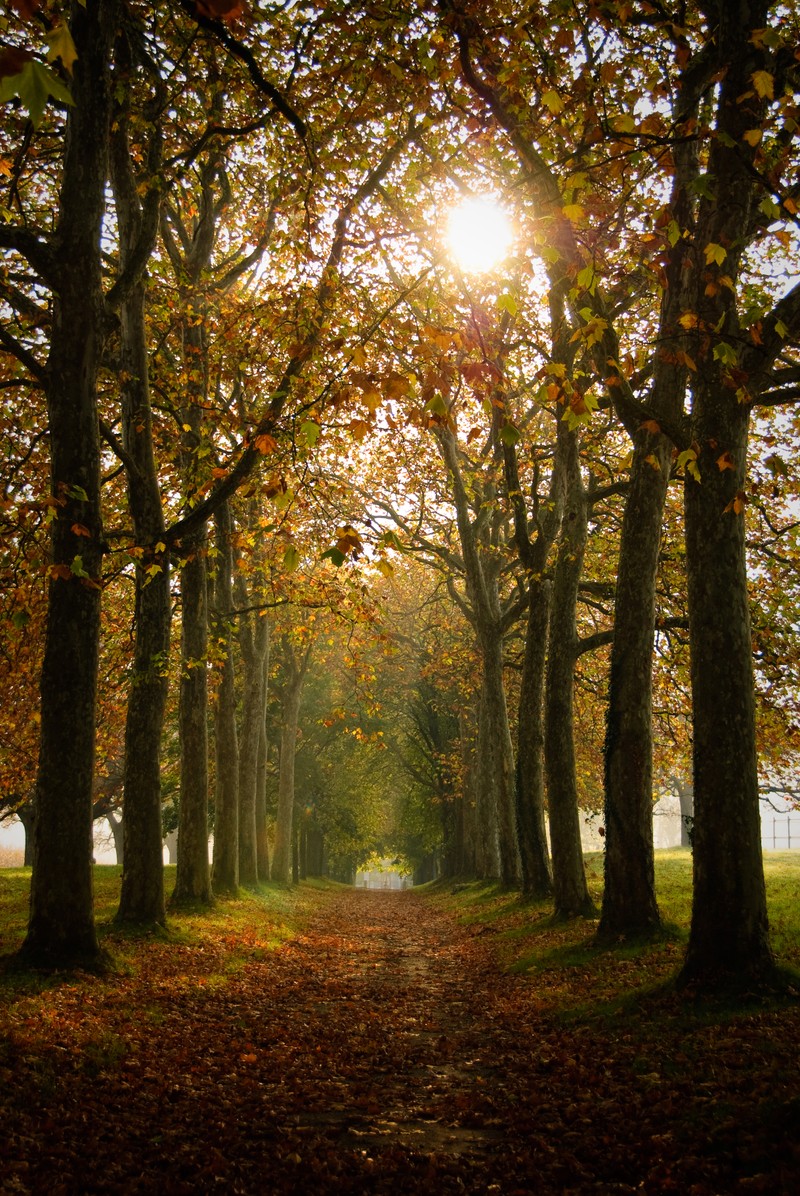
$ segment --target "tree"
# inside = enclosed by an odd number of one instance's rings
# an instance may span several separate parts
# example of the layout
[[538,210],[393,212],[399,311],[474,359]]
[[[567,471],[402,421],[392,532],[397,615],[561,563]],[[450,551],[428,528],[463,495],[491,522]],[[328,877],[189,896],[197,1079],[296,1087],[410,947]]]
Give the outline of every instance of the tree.
[[67,111],[57,222],[50,238],[22,224],[7,226],[0,242],[22,253],[52,292],[54,307],[46,374],[46,390],[51,446],[52,554],[45,651],[41,677],[41,738],[37,782],[30,922],[22,953],[29,962],[42,965],[97,964],[101,959],[92,910],[91,840],[98,641],[100,620],[101,568],[104,545],[100,507],[100,458],[96,386],[109,318],[102,286],[101,244],[111,102],[109,63],[121,5],[89,1],[73,7],[70,29],[76,52],[71,102]]

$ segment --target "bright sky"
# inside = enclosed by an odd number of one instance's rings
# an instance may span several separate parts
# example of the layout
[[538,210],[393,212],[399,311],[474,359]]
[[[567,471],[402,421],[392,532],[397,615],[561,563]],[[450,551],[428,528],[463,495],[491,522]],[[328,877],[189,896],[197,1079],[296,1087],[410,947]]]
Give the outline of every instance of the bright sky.
[[509,217],[497,200],[489,195],[467,198],[451,210],[447,223],[447,241],[450,251],[463,272],[482,272],[490,270],[500,263],[511,247],[513,233]]

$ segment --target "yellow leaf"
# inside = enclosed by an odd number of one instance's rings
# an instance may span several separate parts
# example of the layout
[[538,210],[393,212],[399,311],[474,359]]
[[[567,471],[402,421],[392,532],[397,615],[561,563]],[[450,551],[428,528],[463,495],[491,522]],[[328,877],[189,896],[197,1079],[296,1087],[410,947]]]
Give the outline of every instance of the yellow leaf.
[[762,138],[762,130],[759,128],[752,128],[745,131],[743,135],[744,140],[752,147],[758,146]]
[[551,89],[544,93],[542,97],[542,101],[551,113],[557,114],[563,111],[564,105],[562,99],[556,91]]
[[60,57],[64,69],[72,75],[72,67],[78,56],[75,45],[68,27],[64,21],[45,37],[48,44],[47,60],[51,62]]
[[654,454],[649,454],[645,459],[646,463],[650,464],[655,471],[660,472],[661,468],[660,463]]
[[[704,252],[706,263],[709,264],[715,263],[720,266],[724,263],[727,253],[724,247],[716,243],[710,242],[705,247]],[[680,322],[683,323],[683,317]]]
[[762,98],[774,99],[774,78],[772,74],[764,70],[758,70],[753,73],[752,78],[754,87],[758,95]]
[[381,559],[376,562],[376,566],[379,572],[386,578],[391,578],[394,574],[394,568],[386,559]]
[[566,204],[562,209],[563,214],[570,222],[577,222],[584,216],[584,210],[582,206],[578,204]]

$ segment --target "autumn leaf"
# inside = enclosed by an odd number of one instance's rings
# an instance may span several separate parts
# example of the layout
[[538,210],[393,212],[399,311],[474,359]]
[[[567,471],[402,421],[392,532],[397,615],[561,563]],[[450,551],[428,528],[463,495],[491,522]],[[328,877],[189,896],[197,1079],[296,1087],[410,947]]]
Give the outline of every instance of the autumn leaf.
[[64,68],[68,73],[72,75],[72,67],[78,56],[72,36],[66,22],[61,22],[54,30],[47,35],[46,39],[48,46],[47,60],[51,62],[60,59]]
[[707,264],[716,264],[720,266],[723,264],[727,256],[727,252],[723,246],[713,242],[709,242],[704,249],[705,260]]
[[[22,72],[27,63],[32,59],[29,52],[18,47],[3,47],[0,51],[0,79],[17,76]],[[9,174],[8,167],[3,172]]]
[[718,457],[716,463],[720,472],[724,472],[726,470],[735,470],[735,462],[730,452],[726,451]]
[[740,490],[726,506],[723,513],[731,513],[738,515],[744,511],[747,501],[747,497],[745,492]]
[[268,455],[277,449],[277,441],[270,435],[266,433],[262,433],[255,438],[254,443],[257,451],[263,455]]
[[74,101],[67,87],[52,71],[41,63],[30,59],[19,74],[3,78],[0,82],[0,102],[6,102],[18,96],[28,111],[32,124],[36,129],[40,125],[48,99],[54,99],[68,105],[73,105]]
[[678,470],[686,470],[697,482],[701,482],[701,477],[699,467],[697,463],[698,455],[697,447],[693,446],[678,454],[677,463]]
[[196,10],[198,14],[212,20],[231,20],[243,13],[244,7],[242,0],[196,0]]
[[561,113],[564,108],[564,104],[560,95],[555,90],[551,89],[542,94],[542,101],[549,111],[555,115]]
[[753,73],[752,77],[753,85],[759,98],[774,99],[774,77],[770,72],[763,70],[758,70]]
[[299,550],[293,545],[289,545],[284,552],[283,561],[283,565],[287,572],[295,572],[298,568],[301,560]]

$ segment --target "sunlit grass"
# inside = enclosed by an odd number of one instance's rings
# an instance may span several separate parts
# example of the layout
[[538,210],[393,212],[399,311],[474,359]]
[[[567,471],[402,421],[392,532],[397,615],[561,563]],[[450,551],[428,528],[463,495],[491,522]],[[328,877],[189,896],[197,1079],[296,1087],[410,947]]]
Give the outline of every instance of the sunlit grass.
[[[430,900],[448,910],[479,933],[492,935],[500,961],[509,972],[529,975],[552,991],[553,1000],[576,1015],[588,1002],[596,1009],[604,1001],[609,1010],[668,982],[680,966],[690,926],[692,893],[692,858],[690,849],[658,850],[655,855],[657,897],[664,927],[663,934],[652,942],[621,942],[609,950],[594,945],[595,919],[578,919],[567,923],[553,921],[550,902],[522,902],[518,894],[494,882],[438,882],[423,889]],[[780,965],[800,972],[800,907],[796,899],[800,883],[800,852],[765,853],[764,864],[772,945]],[[602,901],[603,853],[591,853],[585,857],[589,888],[598,909]]]

